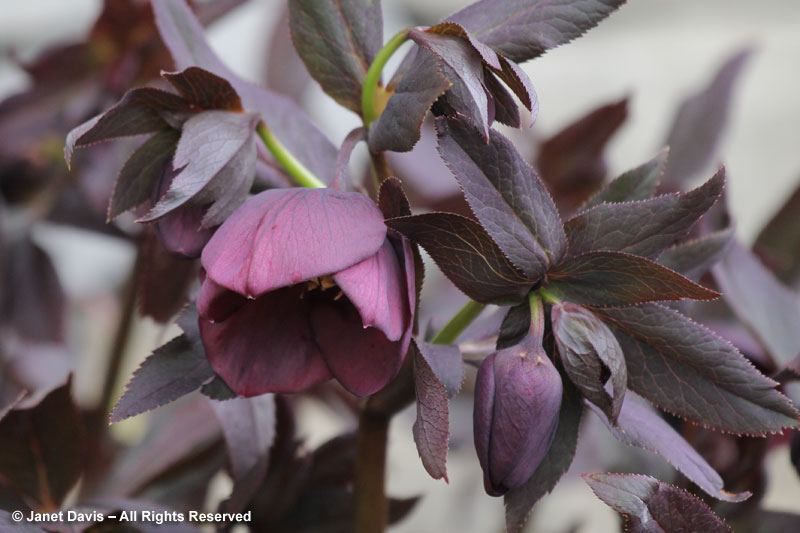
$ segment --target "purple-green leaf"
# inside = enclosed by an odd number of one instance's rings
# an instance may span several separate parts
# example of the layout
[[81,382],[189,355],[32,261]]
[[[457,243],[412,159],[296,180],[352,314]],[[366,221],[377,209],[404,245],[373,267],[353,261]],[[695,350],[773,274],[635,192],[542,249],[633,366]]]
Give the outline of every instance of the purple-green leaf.
[[683,102],[678,110],[665,144],[670,147],[670,157],[663,179],[663,184],[668,187],[680,190],[715,157],[715,150],[727,121],[733,89],[743,66],[751,53],[749,49],[737,53],[725,62],[709,85]]
[[173,155],[180,136],[178,131],[171,129],[165,129],[150,138],[132,154],[121,170],[115,184],[108,210],[107,220],[112,220],[121,214],[140,205],[149,200],[163,170],[164,166],[168,164]]
[[530,328],[531,316],[530,306],[528,300],[509,308],[501,323],[500,329],[496,343],[496,349],[501,350],[519,344],[528,333]]
[[649,259],[621,252],[599,251],[585,254],[567,259],[549,272],[546,286],[548,290],[560,298],[577,304],[603,307],[610,306],[628,306],[646,302],[680,300],[688,298],[698,300],[710,300],[720,297],[719,293],[703,287]]
[[582,206],[581,211],[585,211],[603,203],[614,203],[635,201],[649,199],[654,195],[660,179],[666,167],[669,149],[665,148],[654,158],[646,163],[624,173],[610,182],[601,189]]
[[[582,395],[595,405],[615,424],[620,413],[627,386],[627,375],[624,356],[617,340],[609,327],[595,315],[586,309],[566,301],[562,304],[554,304],[551,311],[552,329],[558,351],[567,376],[580,391]],[[603,375],[606,368],[610,374],[611,394],[605,389],[605,380]]]
[[440,154],[461,186],[468,202],[483,227],[509,259],[532,280],[538,280],[552,263],[557,263],[566,252],[566,239],[560,218],[551,197],[535,172],[524,160],[509,140],[496,131],[491,130],[489,144],[469,125],[439,117],[436,123]]
[[396,87],[391,84],[387,88],[393,92],[380,116],[370,126],[368,138],[370,149],[377,152],[382,151],[409,152],[421,138],[421,129],[423,121],[432,104],[451,87],[451,83],[443,74],[437,56],[425,49],[419,48],[414,53],[414,60],[405,74],[396,83]]
[[725,255],[712,269],[715,280],[720,287],[725,299],[739,319],[749,327],[779,365],[787,364],[800,353],[800,301],[797,294],[781,283],[759,260],[753,253],[735,240],[727,249]]
[[719,172],[701,187],[686,193],[672,193],[641,201],[598,205],[569,220],[564,226],[569,243],[569,254],[576,255],[596,250],[618,251],[653,258],[666,248],[685,236],[701,216],[716,203],[724,187],[724,166]]
[[452,345],[436,345],[419,342],[413,359],[415,392],[417,400],[417,417],[412,429],[418,452],[426,471],[435,479],[447,479],[446,463],[449,440],[449,405],[448,396],[454,395],[460,387],[463,376],[463,366],[458,348]]
[[719,231],[681,243],[666,249],[658,256],[658,263],[664,266],[682,274],[691,280],[696,281],[721,259],[733,235],[733,229]]
[[575,455],[580,424],[583,412],[583,402],[580,395],[567,379],[563,379],[563,394],[557,429],[549,450],[532,476],[521,486],[507,492],[504,497],[506,525],[508,533],[516,533],[521,530],[534,504],[553,489],[569,468]]
[[220,111],[205,111],[194,116],[185,122],[175,153],[173,167],[182,171],[174,178],[168,191],[140,222],[149,222],[157,219],[192,200],[199,204],[214,202],[203,221],[203,227],[218,225],[239,205],[244,201],[255,176],[255,165],[256,155],[254,129],[258,118],[255,114]]
[[4,482],[34,501],[43,508],[57,509],[81,474],[84,457],[82,420],[70,394],[71,378],[65,384],[53,390],[36,405],[26,409],[13,409],[0,420],[0,476]]
[[380,0],[290,0],[289,6],[291,37],[297,51],[311,75],[331,97],[341,104],[361,115],[361,88],[368,69],[382,45],[383,27]]
[[162,406],[198,389],[206,382],[214,377],[214,372],[206,358],[206,354],[199,343],[191,340],[184,334],[158,348],[146,359],[136,371],[127,386],[124,394],[113,409],[110,418],[111,422],[117,422]]
[[404,192],[401,181],[397,178],[393,177],[389,177],[382,182],[379,189],[377,202],[380,210],[386,219],[408,216],[411,215],[410,203]]
[[186,112],[191,109],[180,96],[158,89],[146,87],[129,90],[120,101],[107,111],[73,129],[67,136],[65,146],[65,158],[69,165],[74,148],[83,147],[99,142],[122,137],[157,132],[168,128],[169,124],[163,115],[164,111],[175,112]]
[[229,81],[224,78],[198,67],[190,67],[180,72],[162,73],[162,75],[194,109],[209,110],[213,109],[233,111],[242,111],[241,99]]
[[170,51],[177,68],[184,69],[193,66],[198,66],[228,80],[240,96],[245,110],[257,112],[276,136],[305,166],[326,183],[330,183],[334,177],[337,149],[314,124],[297,104],[290,98],[260,87],[237,76],[218,58],[206,41],[202,26],[183,0],[153,0],[152,5],[161,37]]
[[750,496],[749,491],[737,494],[725,491],[722,478],[692,446],[642,398],[630,392],[626,396],[617,423],[613,425],[604,413],[594,406],[590,406],[598,416],[607,426],[612,435],[620,441],[630,446],[635,446],[660,455],[684,475],[708,494],[720,500],[736,502],[743,501]]
[[697,497],[682,489],[659,481],[651,477],[631,474],[583,474],[584,479],[599,498],[623,516],[625,521],[624,532],[629,533],[688,533],[692,532],[715,533],[734,533],[728,525]]
[[513,61],[522,62],[539,56],[548,50],[575,39],[597,24],[626,1],[624,0],[515,0],[498,3],[493,0],[481,0],[448,17],[446,21],[459,23],[477,39]]
[[676,311],[656,304],[646,304],[641,306],[621,309],[594,309],[596,313],[613,327],[626,359],[629,388],[648,399],[656,405],[686,419],[727,432],[760,436],[798,426],[798,413],[789,400],[775,388],[777,384],[757,371],[730,343]]
[[532,284],[507,258],[482,227],[476,222],[463,216],[447,213],[430,213],[426,214],[391,219],[386,222],[388,226],[401,233],[426,250],[446,276],[466,295],[479,302],[518,302],[524,298]]

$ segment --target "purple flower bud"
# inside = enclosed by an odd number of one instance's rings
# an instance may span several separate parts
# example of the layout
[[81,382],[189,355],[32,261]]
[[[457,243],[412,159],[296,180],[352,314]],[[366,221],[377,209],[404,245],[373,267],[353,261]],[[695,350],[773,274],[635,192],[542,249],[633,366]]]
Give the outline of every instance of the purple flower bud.
[[405,238],[388,234],[382,215],[373,201],[362,194],[325,189],[276,189],[263,192],[247,201],[219,228],[201,254],[206,275],[197,298],[200,332],[210,364],[232,389],[244,397],[271,392],[297,392],[335,376],[352,393],[363,397],[384,387],[398,372],[410,342],[415,304],[414,265],[410,245]]
[[[154,229],[159,240],[166,250],[174,254],[192,258],[199,257],[202,250],[213,234],[213,228],[201,228],[201,223],[206,211],[206,206],[184,205],[172,211],[154,222]],[[164,165],[158,182],[154,188],[152,201],[154,205],[166,193],[175,177],[180,172],[173,169],[171,160]]]
[[495,352],[486,358],[478,371],[474,402],[474,438],[479,460],[484,473],[484,487],[489,495],[498,496],[525,483],[535,471],[548,451],[556,431],[562,398],[562,383],[560,375],[540,344],[533,340],[534,336],[528,335],[520,344]]

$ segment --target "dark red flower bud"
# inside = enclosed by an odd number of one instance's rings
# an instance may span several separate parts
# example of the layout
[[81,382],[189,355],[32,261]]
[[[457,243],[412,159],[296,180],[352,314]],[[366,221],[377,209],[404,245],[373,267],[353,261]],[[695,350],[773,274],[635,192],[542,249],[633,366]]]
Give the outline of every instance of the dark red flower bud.
[[556,431],[562,396],[562,382],[559,373],[534,335],[528,335],[520,344],[495,352],[485,359],[480,368],[477,376],[474,407],[474,438],[479,460],[484,473],[485,492],[493,496],[498,496],[525,483],[535,471],[548,451]]

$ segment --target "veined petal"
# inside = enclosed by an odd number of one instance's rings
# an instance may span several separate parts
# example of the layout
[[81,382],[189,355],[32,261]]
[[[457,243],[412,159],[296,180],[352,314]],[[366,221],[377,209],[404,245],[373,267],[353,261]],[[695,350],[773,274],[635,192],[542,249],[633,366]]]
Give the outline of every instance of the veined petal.
[[213,323],[201,317],[199,321],[200,331],[209,362],[214,369],[237,394],[248,397],[268,393],[288,393],[300,391],[330,378],[331,374],[316,342],[308,318],[310,301],[301,297],[302,287],[289,287],[272,292],[252,301],[247,302],[222,322]]
[[345,192],[329,189],[308,189],[292,188],[265,191],[247,201],[221,226],[203,250],[202,263],[211,279],[222,286],[249,297],[258,297],[266,292],[345,269],[373,255],[382,245],[386,236],[386,228],[380,211],[369,198],[359,193]]

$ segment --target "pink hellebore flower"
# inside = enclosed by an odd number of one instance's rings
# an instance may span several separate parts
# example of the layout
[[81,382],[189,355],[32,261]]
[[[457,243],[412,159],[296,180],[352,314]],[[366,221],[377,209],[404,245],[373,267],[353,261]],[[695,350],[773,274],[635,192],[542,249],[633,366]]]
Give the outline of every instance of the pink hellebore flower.
[[387,232],[380,210],[363,194],[326,189],[291,189],[268,190],[248,200],[219,228],[202,252],[202,264],[207,274],[197,298],[200,332],[210,364],[233,390],[244,397],[271,392],[297,392],[333,377],[354,394],[364,396],[382,389],[398,372],[410,342],[415,304],[414,269],[410,243],[403,237]]

